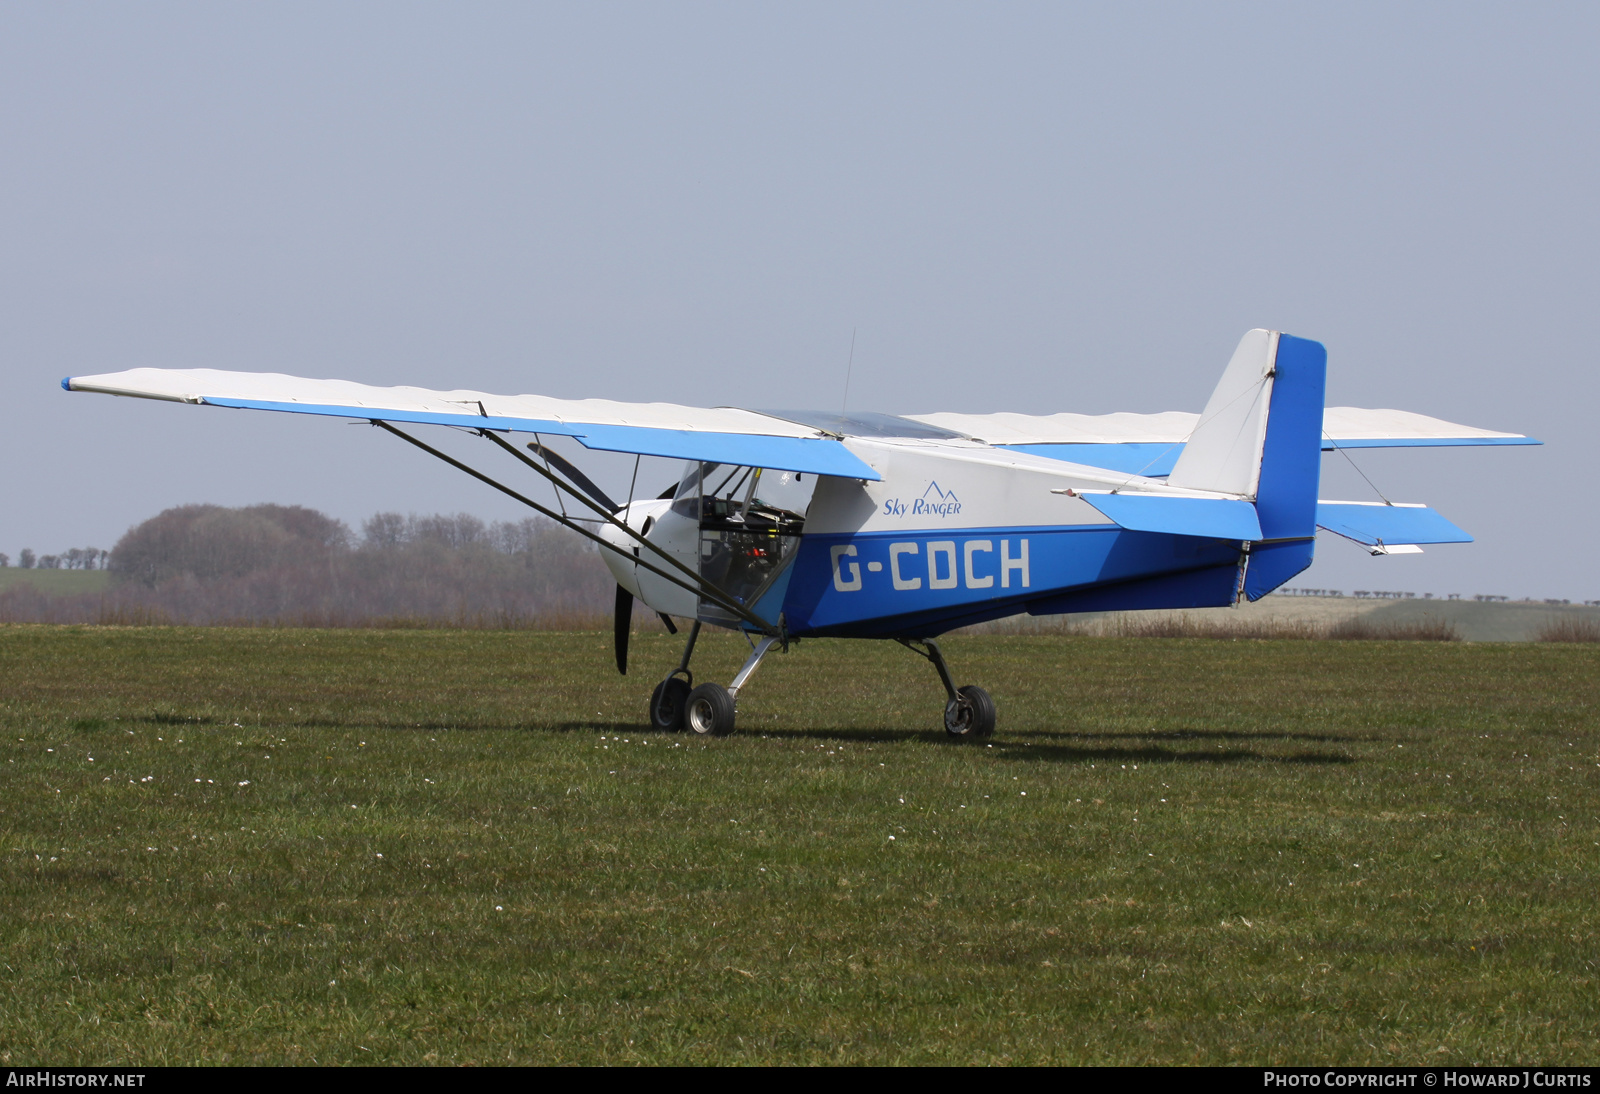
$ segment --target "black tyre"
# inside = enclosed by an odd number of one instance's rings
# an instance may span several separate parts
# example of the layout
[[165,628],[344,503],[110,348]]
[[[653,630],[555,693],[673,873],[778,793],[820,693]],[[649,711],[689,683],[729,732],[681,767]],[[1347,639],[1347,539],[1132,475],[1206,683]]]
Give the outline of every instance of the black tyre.
[[723,736],[733,732],[735,717],[735,705],[733,697],[720,684],[706,683],[696,687],[688,695],[684,712],[684,723],[686,728],[700,736]]
[[675,732],[683,729],[685,707],[690,691],[688,683],[680,677],[673,676],[657,684],[650,701],[650,724],[654,730],[666,732]]
[[971,738],[988,737],[993,733],[996,722],[996,709],[993,701],[985,690],[975,685],[967,685],[958,689],[957,698],[947,704],[944,721],[947,733],[953,738]]

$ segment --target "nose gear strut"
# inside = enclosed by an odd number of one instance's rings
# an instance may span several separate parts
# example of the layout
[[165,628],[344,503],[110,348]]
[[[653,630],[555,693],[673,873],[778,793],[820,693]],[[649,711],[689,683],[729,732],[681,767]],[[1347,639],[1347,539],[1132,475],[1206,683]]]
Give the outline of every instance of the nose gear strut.
[[680,663],[655,688],[650,701],[650,724],[653,729],[666,732],[676,732],[684,727],[686,705],[693,686],[693,676],[689,664],[701,627],[700,621],[695,620],[690,628]]

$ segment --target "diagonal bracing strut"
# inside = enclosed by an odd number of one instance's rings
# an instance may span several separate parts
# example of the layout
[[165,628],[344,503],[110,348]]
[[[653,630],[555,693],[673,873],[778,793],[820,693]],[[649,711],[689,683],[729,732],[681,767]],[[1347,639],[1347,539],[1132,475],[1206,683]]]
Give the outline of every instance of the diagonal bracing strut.
[[[535,511],[593,541],[603,549],[623,554],[619,548],[560,514],[538,503],[454,458],[396,428],[385,420],[371,419],[372,423],[535,510]],[[673,584],[711,600],[767,634],[776,633],[775,627],[719,590],[714,590],[715,595],[709,595],[698,575],[692,575],[702,583],[702,587],[693,586],[642,558],[634,557],[631,561]]]
[[653,552],[663,560],[689,577],[695,584],[697,589],[706,591],[711,599],[727,595],[707,581],[699,574],[658,545],[650,541],[595,501],[530,458],[500,437],[486,430],[479,430],[481,435],[497,444],[526,465],[549,480],[553,484],[590,508],[609,524]]
[[[650,550],[663,561],[680,571],[694,583],[692,589],[680,579],[678,585],[725,606],[747,619],[760,619],[734,609],[733,605],[740,603],[660,546],[648,540],[644,535],[616,517],[614,511],[608,510],[594,498],[565,481],[493,432],[480,429],[479,434],[505,450],[520,461],[549,480],[553,486],[565,492],[592,510],[607,523],[637,543]],[[777,629],[768,624],[766,633],[778,633],[783,628],[781,619]],[[570,475],[578,471],[569,464],[567,470]],[[634,560],[640,559],[636,548]],[[676,633],[668,622],[669,629]]]

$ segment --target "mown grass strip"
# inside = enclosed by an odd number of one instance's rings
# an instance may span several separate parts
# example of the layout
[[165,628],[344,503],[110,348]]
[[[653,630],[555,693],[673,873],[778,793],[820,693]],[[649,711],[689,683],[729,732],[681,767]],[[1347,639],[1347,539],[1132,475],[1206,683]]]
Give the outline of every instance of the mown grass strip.
[[[1589,1062],[1600,1047],[1596,978],[1600,650],[1582,646],[992,637],[949,640],[958,682],[984,683],[1000,704],[994,746],[951,745],[936,728],[941,695],[927,666],[890,643],[810,642],[768,661],[741,697],[740,734],[710,743],[642,731],[644,697],[676,656],[675,640],[641,635],[628,679],[613,673],[604,634],[0,627],[0,699],[6,792],[0,806],[5,990],[0,995],[0,1063],[417,1062]],[[701,679],[728,679],[745,651],[738,639],[712,635],[695,659]]]

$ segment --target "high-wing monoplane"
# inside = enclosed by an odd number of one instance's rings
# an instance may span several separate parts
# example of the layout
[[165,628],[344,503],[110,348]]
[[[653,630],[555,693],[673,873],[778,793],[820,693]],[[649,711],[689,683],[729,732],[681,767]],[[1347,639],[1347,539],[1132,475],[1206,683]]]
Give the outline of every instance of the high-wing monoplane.
[[[1423,505],[1318,500],[1321,454],[1339,448],[1536,444],[1524,436],[1456,425],[1410,412],[1324,406],[1326,351],[1320,343],[1258,328],[1245,334],[1201,414],[882,414],[691,407],[366,385],[274,374],[148,369],[65,379],[64,388],[239,409],[289,412],[368,421],[596,542],[616,581],[616,667],[625,674],[634,601],[689,627],[681,660],[653,689],[648,718],[656,728],[722,736],[734,728],[737,696],[768,651],[813,636],[894,639],[931,661],[944,688],[944,727],[952,737],[985,737],[995,729],[995,705],[983,687],[955,685],[936,638],[955,628],[1016,615],[1224,606],[1264,596],[1310,565],[1319,526],[1383,555],[1472,538]],[[615,500],[547,442],[570,437],[585,450],[684,460],[680,480],[659,496]],[[472,431],[515,462],[509,470],[546,479],[556,494],[553,507],[420,439],[413,426],[445,426]],[[752,652],[730,683],[694,682],[690,662],[700,628],[707,624],[746,632]]]

